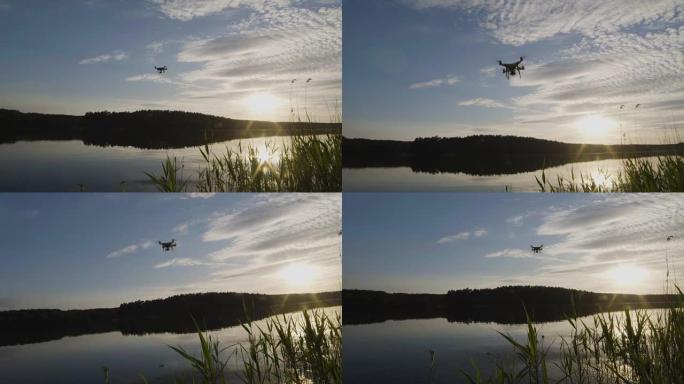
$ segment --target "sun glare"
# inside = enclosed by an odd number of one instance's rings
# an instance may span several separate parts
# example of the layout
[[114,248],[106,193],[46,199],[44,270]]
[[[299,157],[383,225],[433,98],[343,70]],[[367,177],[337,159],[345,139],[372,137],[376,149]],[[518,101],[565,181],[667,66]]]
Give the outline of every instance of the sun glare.
[[590,115],[582,118],[576,122],[577,128],[582,132],[584,136],[590,139],[595,139],[608,136],[610,132],[614,130],[616,126],[615,120],[599,115]]
[[256,146],[257,154],[260,163],[265,164],[267,163],[270,164],[278,163],[280,159],[279,150],[274,146],[264,142],[264,144]]
[[316,268],[310,265],[301,263],[294,263],[288,265],[279,271],[278,276],[291,286],[305,286],[311,284],[318,272]]
[[621,265],[607,271],[608,276],[616,286],[636,286],[644,282],[647,276],[647,271],[642,268],[637,267],[633,265]]
[[280,107],[282,103],[281,99],[267,92],[262,92],[260,93],[256,93],[246,97],[244,100],[244,102],[247,107],[251,112],[260,116],[269,115],[273,115],[276,110]]

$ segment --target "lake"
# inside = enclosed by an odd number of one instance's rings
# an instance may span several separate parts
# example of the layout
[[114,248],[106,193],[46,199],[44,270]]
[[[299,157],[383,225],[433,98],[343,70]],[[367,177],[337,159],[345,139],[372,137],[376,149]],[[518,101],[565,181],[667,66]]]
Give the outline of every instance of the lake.
[[[492,191],[501,192],[506,190],[519,192],[538,191],[539,188],[534,176],[541,178],[542,170],[508,174],[489,175],[485,176],[462,173],[454,173],[444,172],[440,173],[418,172],[407,166],[396,167],[343,168],[343,191],[430,191],[434,192],[443,191]],[[594,161],[571,163],[547,168],[545,172],[548,179],[555,180],[557,174],[569,179],[572,171],[577,175],[582,174],[591,174],[592,178],[602,185],[611,186],[613,178],[606,180],[605,172],[614,178],[622,168],[622,159],[608,159]],[[658,159],[651,156],[651,160]]]
[[[450,323],[444,318],[429,319],[390,321],[379,323],[343,326],[343,373],[345,382],[356,383],[446,383],[454,384],[467,383],[460,370],[473,374],[471,361],[475,362],[485,377],[494,369],[494,362],[510,362],[514,360],[511,346],[497,331],[510,334],[520,342],[527,337],[527,324],[505,325],[494,323]],[[551,358],[557,358],[559,337],[570,335],[570,326],[567,320],[538,324],[539,333],[545,335],[545,346],[554,341]],[[433,372],[430,372],[430,358],[428,350],[435,350],[435,362]],[[659,310],[647,310],[651,314]]]
[[[203,162],[199,147],[191,147],[176,149],[146,149],[118,146],[104,147],[84,144],[80,139],[66,141],[23,141],[7,144],[0,144],[0,190],[7,192],[78,191],[81,183],[85,191],[117,192],[124,191],[157,191],[144,172],[158,174],[162,172],[161,162],[168,157],[182,159],[185,167],[183,177],[190,179],[191,184],[196,183],[198,166]],[[213,154],[224,154],[226,146],[235,149],[240,142],[243,146],[250,145],[267,154],[266,142],[281,147],[289,142],[289,137],[277,136],[233,140],[211,144],[210,148]]]
[[[199,355],[199,341],[195,333],[178,334],[166,333],[139,335],[122,335],[119,331],[63,338],[59,340],[33,344],[0,347],[0,370],[3,382],[22,384],[45,383],[104,383],[102,367],[108,366],[112,383],[142,383],[138,375],[143,374],[152,383],[170,383],[174,375],[189,372],[189,364],[168,346],[180,346],[194,354]],[[239,325],[208,332],[220,339],[223,346],[244,342],[248,339],[245,332]],[[330,315],[341,312],[341,307],[330,307],[322,310]],[[238,362],[233,358],[228,366],[229,370],[235,371]],[[302,316],[300,312],[286,315],[288,318]],[[263,326],[268,319],[263,319],[253,324]]]

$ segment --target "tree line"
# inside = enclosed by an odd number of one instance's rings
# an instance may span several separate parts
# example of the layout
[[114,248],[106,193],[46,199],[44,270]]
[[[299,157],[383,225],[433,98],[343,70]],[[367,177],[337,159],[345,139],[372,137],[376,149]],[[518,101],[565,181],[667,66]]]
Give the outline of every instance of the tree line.
[[262,319],[274,315],[310,309],[341,305],[341,292],[331,292],[271,295],[246,293],[223,292],[221,293],[203,293],[176,295],[168,298],[124,303],[116,308],[107,308],[76,310],[40,309],[0,311],[0,346],[40,342],[85,334],[119,331],[123,334],[142,334],[166,332],[179,333],[192,332],[196,330],[193,317],[203,329],[217,329]]
[[132,112],[89,112],[82,116],[29,113],[24,113],[14,110],[0,109],[0,143],[8,143],[24,140],[82,140],[85,144],[101,146],[129,146],[148,149],[179,148],[203,145],[235,139],[242,139],[266,136],[286,136],[298,134],[318,134],[341,133],[341,124],[320,123],[251,121],[233,119],[191,112],[159,110],[144,110]]
[[419,137],[412,141],[357,139],[345,138],[343,142],[343,166],[349,168],[372,167],[411,167],[414,172],[441,173],[465,173],[473,175],[495,175],[528,172],[575,162],[684,153],[684,143],[659,145],[653,144],[602,145],[596,144],[574,144],[528,137],[493,135],[476,135],[464,137]]
[[584,316],[602,312],[622,310],[626,308],[637,309],[667,307],[678,303],[677,295],[642,295],[611,293],[600,293],[556,287],[536,286],[506,286],[490,289],[471,289],[451,290],[444,294],[424,294],[390,293],[379,291],[357,290],[343,290],[344,324],[356,324],[382,322],[389,320],[433,318],[441,317],[453,322],[495,322],[505,324],[525,323],[529,314],[536,322],[560,321],[573,314]]

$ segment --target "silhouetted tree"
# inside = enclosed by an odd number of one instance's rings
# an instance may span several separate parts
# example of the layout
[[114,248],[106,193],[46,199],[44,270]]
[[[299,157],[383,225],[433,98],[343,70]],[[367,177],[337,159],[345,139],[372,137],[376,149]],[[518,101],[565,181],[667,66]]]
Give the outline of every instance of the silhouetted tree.
[[473,289],[451,290],[444,294],[420,294],[388,293],[379,291],[343,290],[344,324],[379,322],[390,320],[444,317],[449,321],[460,322],[475,322],[522,323],[526,321],[525,309],[538,322],[564,320],[569,314],[587,315],[607,311],[621,310],[625,308],[648,308],[667,307],[677,302],[677,297],[673,295],[643,295],[599,293],[555,287],[531,286],[506,286],[492,289]]
[[12,110],[0,109],[0,143],[13,142],[21,140],[81,140],[86,144],[102,146],[132,146],[140,148],[178,148],[202,145],[234,139],[267,136],[284,136],[296,134],[314,134],[341,133],[341,124],[277,122],[238,120],[196,113],[177,111],[146,110],[133,112],[89,112],[82,116],[50,115],[20,112]]
[[343,165],[348,168],[401,166],[410,167],[416,172],[439,173],[443,172],[464,173],[475,175],[488,175],[509,174],[533,171],[579,161],[587,161],[638,156],[647,156],[684,153],[684,144],[658,145],[611,145],[571,144],[528,137],[485,135],[446,138],[436,137],[417,138],[413,141],[372,140],[368,139],[343,139]]

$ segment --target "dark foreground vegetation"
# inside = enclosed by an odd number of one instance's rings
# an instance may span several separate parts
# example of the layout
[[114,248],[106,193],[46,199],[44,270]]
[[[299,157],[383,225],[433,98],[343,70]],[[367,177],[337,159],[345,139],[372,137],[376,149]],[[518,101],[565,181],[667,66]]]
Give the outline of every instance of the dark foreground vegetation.
[[178,333],[194,332],[197,328],[192,318],[196,319],[203,329],[217,329],[229,326],[233,326],[279,314],[332,306],[338,306],[341,302],[340,292],[329,292],[306,294],[270,295],[227,292],[229,293],[206,293],[179,295],[163,299],[125,303],[116,308],[73,310],[42,309],[7,311],[0,312],[0,346],[33,343],[59,339],[68,336],[116,331],[126,334],[140,334],[167,332]]
[[570,313],[567,318],[571,329],[570,336],[560,338],[560,342],[548,341],[536,326],[531,316],[527,318],[527,339],[517,340],[508,334],[499,332],[512,346],[515,358],[513,362],[497,362],[495,372],[485,375],[475,367],[467,371],[461,371],[469,382],[475,384],[561,383],[576,384],[610,384],[614,383],[633,384],[651,383],[656,384],[684,383],[684,294],[677,288],[678,293],[675,303],[659,313],[651,314],[641,310],[633,311],[626,310],[621,314],[612,313],[595,315],[589,320],[579,318],[578,313]]
[[526,322],[529,314],[535,321],[544,322],[564,320],[572,313],[583,316],[604,312],[644,308],[664,308],[670,306],[677,301],[676,295],[644,295],[599,293],[554,287],[532,286],[506,286],[493,289],[467,289],[450,291],[446,294],[411,294],[361,290],[344,290],[342,294],[344,311],[344,324],[357,324],[383,322],[389,320],[399,320],[443,317],[452,322],[494,322],[504,324],[521,324]]
[[655,145],[633,144],[617,145],[573,144],[527,137],[509,136],[475,135],[477,136],[445,138],[438,137],[418,138],[412,141],[357,139],[343,138],[343,166],[349,168],[380,167],[409,167],[415,172],[438,173],[463,173],[482,176],[530,172],[575,162],[580,162],[610,159],[631,159],[641,157],[675,155],[684,154],[684,143]]
[[[342,384],[342,355],[341,314],[329,315],[321,310],[303,311],[300,317],[278,317],[268,320],[260,326],[251,322],[243,323],[242,327],[247,335],[247,342],[230,345],[225,345],[217,338],[204,331],[195,323],[200,346],[200,355],[194,355],[181,347],[169,346],[187,362],[191,371],[185,374],[176,374],[170,382],[177,384],[187,383],[198,384],[224,384],[238,382],[245,384]],[[109,368],[104,367],[104,384],[112,384]],[[233,359],[237,368],[232,370],[226,368]],[[150,382],[140,374],[140,383],[145,384]]]
[[235,139],[270,136],[341,134],[341,123],[293,122],[274,122],[238,120],[204,114],[176,111],[147,110],[132,112],[92,112],[79,116],[24,113],[14,110],[0,109],[0,143],[8,143],[24,140],[82,140],[85,144],[101,146],[130,146],[147,149],[178,148],[197,146]]

